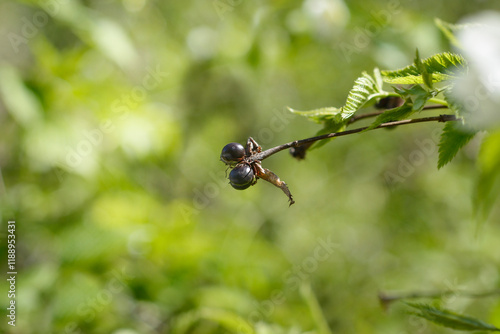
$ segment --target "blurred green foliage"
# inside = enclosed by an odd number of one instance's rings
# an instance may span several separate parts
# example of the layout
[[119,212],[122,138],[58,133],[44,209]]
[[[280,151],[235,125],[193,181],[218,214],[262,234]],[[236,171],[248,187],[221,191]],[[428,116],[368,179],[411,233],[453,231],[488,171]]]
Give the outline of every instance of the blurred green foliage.
[[[478,140],[471,141],[449,165],[437,171],[437,150],[421,143],[437,143],[443,125],[425,124],[392,131],[379,130],[334,140],[298,163],[283,151],[265,163],[288,184],[297,203],[289,208],[282,192],[263,182],[242,192],[229,188],[219,154],[224,144],[252,136],[265,148],[313,135],[319,128],[289,112],[286,105],[303,110],[343,104],[351,85],[363,70],[400,68],[411,63],[417,46],[422,57],[451,49],[446,38],[434,24],[434,16],[452,23],[471,13],[500,6],[496,1],[357,1],[326,0],[280,1],[216,0],[158,1],[136,0],[111,1],[3,1],[0,5],[0,144],[2,240],[1,263],[6,262],[6,221],[16,219],[17,281],[17,321],[14,329],[3,316],[0,327],[11,333],[326,333],[329,327],[332,333],[446,333],[443,329],[407,316],[397,304],[386,313],[377,302],[378,291],[457,290],[457,295],[444,301],[447,306],[500,326],[500,302],[496,299],[461,299],[459,290],[488,290],[499,286],[499,209],[494,209],[478,234],[472,206]],[[485,156],[480,160],[493,175],[498,162]],[[4,280],[1,286],[1,309],[6,310],[8,286]],[[399,176],[399,182],[388,182],[388,172]],[[497,152],[499,146],[493,143],[484,149]],[[480,184],[492,187],[487,178]]]

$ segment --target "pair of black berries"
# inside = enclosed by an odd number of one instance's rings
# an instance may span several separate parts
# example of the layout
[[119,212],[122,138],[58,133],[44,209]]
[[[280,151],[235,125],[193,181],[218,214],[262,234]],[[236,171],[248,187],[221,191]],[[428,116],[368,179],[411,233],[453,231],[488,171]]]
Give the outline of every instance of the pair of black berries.
[[226,164],[230,166],[237,165],[233,168],[232,168],[229,174],[229,180],[232,187],[239,190],[243,190],[246,189],[255,183],[256,179],[255,174],[253,170],[250,165],[245,163],[241,163],[245,157],[247,153],[244,147],[239,143],[233,143],[226,144],[223,148],[220,157],[222,161]]
[[261,147],[253,138],[249,137],[247,141],[246,147],[238,143],[230,143],[223,147],[220,158],[224,163],[232,168],[229,174],[229,180],[232,187],[238,190],[244,190],[256,183],[258,179],[262,179],[281,189],[288,197],[290,205],[294,203],[293,198],[285,182],[270,170],[261,166],[261,160],[265,158],[267,151],[263,152]]

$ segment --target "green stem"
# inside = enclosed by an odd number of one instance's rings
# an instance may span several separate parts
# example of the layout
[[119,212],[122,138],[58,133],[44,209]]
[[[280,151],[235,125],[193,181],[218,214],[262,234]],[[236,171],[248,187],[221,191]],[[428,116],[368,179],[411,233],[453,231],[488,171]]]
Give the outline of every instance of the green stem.
[[436,98],[430,98],[428,101],[428,102],[433,103],[439,104],[444,106],[449,107],[448,103],[445,100]]

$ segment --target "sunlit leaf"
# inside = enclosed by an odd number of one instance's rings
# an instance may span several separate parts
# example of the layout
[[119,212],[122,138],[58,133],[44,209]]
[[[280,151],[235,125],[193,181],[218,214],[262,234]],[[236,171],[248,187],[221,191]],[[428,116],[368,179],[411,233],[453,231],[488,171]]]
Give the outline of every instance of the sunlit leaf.
[[[467,67],[465,59],[461,55],[445,52],[446,53],[441,53],[422,60],[422,64],[426,70],[432,77],[432,82],[439,82],[452,79],[458,77]],[[401,69],[392,71],[380,71],[385,82],[393,84],[420,84],[424,83],[421,71],[414,64]]]
[[289,111],[295,114],[307,117],[312,120],[316,122],[320,123],[337,118],[339,123],[341,120],[341,115],[342,109],[332,107],[328,107],[316,109],[308,111],[301,111],[293,109],[288,106]]
[[[316,109],[308,111],[300,111],[289,108],[292,113],[307,117],[316,122],[324,124],[324,128],[315,134],[320,135],[328,133],[340,131],[344,129],[348,123],[351,116],[357,111],[365,106],[369,102],[378,98],[386,97],[390,94],[382,90],[382,86],[383,82],[379,70],[375,68],[373,77],[364,71],[361,77],[357,78],[352,88],[349,92],[344,106],[337,108],[331,107]],[[314,144],[312,148],[319,148],[331,140],[324,140]]]
[[[368,102],[376,98],[387,96],[387,93],[382,91],[379,80],[375,79],[367,73],[363,72],[361,77],[357,78],[355,82],[353,88],[349,91],[345,105],[340,109],[342,109],[341,113],[343,121],[349,119],[355,112],[361,108]],[[375,77],[378,78],[378,68],[375,71]]]
[[[324,124],[324,126],[321,130],[316,133],[317,136],[328,133],[339,131],[344,128],[345,128],[345,124],[342,120],[342,116],[341,115],[342,109],[331,107],[323,108],[307,111],[299,111],[288,107],[288,108],[292,113],[307,117],[311,120],[318,123]],[[319,148],[331,140],[323,140],[315,143],[311,148],[312,149]]]
[[316,122],[322,123],[325,122],[329,122],[329,124],[325,124],[325,128],[332,129],[339,128],[345,125],[353,114],[364,106],[369,102],[377,98],[388,96],[388,93],[382,90],[382,79],[379,69],[375,68],[373,77],[364,71],[361,77],[356,79],[352,88],[349,92],[344,106],[337,108],[333,107],[321,108],[308,111],[300,111],[289,108],[292,113],[307,117]]

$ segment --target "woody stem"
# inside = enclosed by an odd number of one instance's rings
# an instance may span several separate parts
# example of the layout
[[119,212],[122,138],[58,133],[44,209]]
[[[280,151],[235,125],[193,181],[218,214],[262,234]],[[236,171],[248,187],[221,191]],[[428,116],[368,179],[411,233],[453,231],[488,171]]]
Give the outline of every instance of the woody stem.
[[[248,162],[261,161],[283,150],[293,147],[298,147],[302,145],[315,142],[321,140],[354,134],[367,130],[370,127],[362,127],[356,129],[348,130],[340,132],[336,132],[299,140],[294,141],[274,147],[256,154],[255,154],[248,158]],[[406,125],[410,124],[428,122],[445,122],[462,120],[454,115],[443,114],[443,115],[396,121],[383,123],[373,129],[383,128]]]

